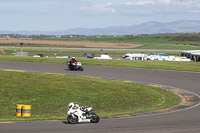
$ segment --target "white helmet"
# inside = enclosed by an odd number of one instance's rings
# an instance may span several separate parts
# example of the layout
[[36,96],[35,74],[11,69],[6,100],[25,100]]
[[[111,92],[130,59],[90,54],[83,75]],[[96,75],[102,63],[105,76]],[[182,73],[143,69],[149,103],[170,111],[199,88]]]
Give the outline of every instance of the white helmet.
[[75,57],[72,57],[72,59],[75,59]]
[[72,101],[70,104],[69,102],[68,109],[69,109],[74,107],[74,103]]

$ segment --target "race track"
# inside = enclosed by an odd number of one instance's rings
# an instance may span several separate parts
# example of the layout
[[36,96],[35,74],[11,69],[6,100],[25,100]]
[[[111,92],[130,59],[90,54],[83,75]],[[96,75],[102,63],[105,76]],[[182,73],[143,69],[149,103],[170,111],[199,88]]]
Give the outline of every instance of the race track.
[[[101,119],[99,124],[94,124],[77,124],[75,125],[67,124],[66,121],[41,121],[27,122],[5,123],[0,123],[0,133],[52,133],[111,133],[200,133],[200,106],[196,106],[189,109],[176,112],[154,115],[140,116],[128,118],[110,119]],[[6,69],[25,70],[30,72],[55,73],[60,73],[70,75],[76,75],[93,76],[107,78],[111,78],[115,79],[136,81],[147,82],[180,88],[187,90],[200,95],[200,73],[184,72],[173,71],[157,70],[142,69],[126,68],[104,67],[98,66],[84,66],[84,72],[72,72],[65,70],[66,66],[63,64],[52,64],[30,63],[12,62],[0,61],[0,69]]]

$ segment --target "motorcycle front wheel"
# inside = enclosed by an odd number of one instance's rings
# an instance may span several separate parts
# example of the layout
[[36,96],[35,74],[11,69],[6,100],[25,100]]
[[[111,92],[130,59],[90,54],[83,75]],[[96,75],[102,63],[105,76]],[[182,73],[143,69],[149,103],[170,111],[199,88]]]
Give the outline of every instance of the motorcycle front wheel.
[[67,118],[68,122],[72,124],[74,124],[78,123],[78,117],[76,116],[73,117],[72,115],[68,115]]
[[83,67],[81,65],[79,69],[81,71],[83,71]]
[[97,115],[94,113],[89,114],[91,115],[91,122],[94,123],[98,123],[100,119],[99,119],[98,115]]

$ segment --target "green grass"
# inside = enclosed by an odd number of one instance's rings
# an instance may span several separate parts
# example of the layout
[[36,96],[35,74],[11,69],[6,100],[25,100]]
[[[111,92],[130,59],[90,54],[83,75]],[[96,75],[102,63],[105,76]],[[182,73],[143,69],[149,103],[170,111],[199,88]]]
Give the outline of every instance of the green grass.
[[[0,109],[0,121],[21,120],[35,120],[66,119],[67,113],[67,106],[69,102],[74,102],[87,107],[90,106],[94,107],[96,113],[101,117],[105,116],[109,116],[127,114],[146,112],[152,111],[169,107],[177,104],[181,101],[179,97],[167,91],[161,89],[148,86],[122,82],[123,81],[111,81],[100,79],[94,79],[81,77],[71,76],[52,75],[35,73],[17,72],[12,72],[4,71],[0,70]],[[32,105],[32,116],[29,118],[18,118],[15,116],[16,106],[18,104],[25,104]]]
[[[187,34],[189,35],[149,35],[131,36],[132,35],[126,36],[108,37],[97,37],[79,38],[34,38],[34,40],[42,40],[61,41],[73,41],[92,42],[101,42],[120,43],[124,43],[141,44],[145,44],[145,46],[140,48],[155,49],[175,49],[179,50],[179,49],[183,50],[200,49],[200,41],[198,40],[189,40],[192,38],[189,38],[185,40],[177,40],[173,38],[182,38],[189,37],[193,36],[197,38],[200,36],[198,35],[193,35]],[[167,44],[169,45],[173,45],[171,47],[169,46],[163,46]],[[178,47],[175,45],[186,45]],[[197,47],[192,47],[195,46]],[[164,45],[161,45],[162,44]]]
[[[127,50],[108,50],[110,49],[104,50],[86,49],[53,49],[34,49],[24,48],[23,50],[24,52],[28,52],[29,56],[32,56],[38,54],[44,54],[45,56],[54,57],[55,57],[55,53],[58,56],[68,56],[83,57],[83,54],[86,53],[90,53],[92,55],[94,52],[95,56],[100,56],[102,54],[107,53],[112,57],[122,57],[124,54],[129,53],[140,53],[142,52],[146,54],[161,53],[166,53],[170,55],[173,55],[178,56],[180,53],[180,51],[167,51],[163,50],[155,51],[157,50],[152,51],[140,50],[133,49]],[[12,55],[14,49],[15,50],[18,52],[19,52],[22,50],[18,48],[1,48],[0,51],[0,55]]]
[[[103,42],[120,43],[129,43],[146,44],[177,44],[194,45],[192,44],[200,45],[200,41],[173,41],[172,38],[179,36],[181,35],[151,35],[147,36],[143,35],[137,36],[133,36],[129,35],[131,36],[126,36],[108,37],[97,37],[79,38],[34,38],[34,40],[44,40],[61,41],[77,41],[94,42]],[[187,35],[185,36],[189,36],[191,35]]]
[[[167,34],[160,34],[162,35],[156,34],[158,35],[141,35],[135,36],[131,35],[123,36],[119,36],[113,37],[115,36],[109,37],[94,37],[80,38],[82,37],[76,38],[33,38],[33,40],[38,40],[58,41],[71,41],[90,42],[96,42],[115,43],[121,43],[140,44],[144,44],[144,46],[135,48],[136,49],[140,48],[143,49],[164,49],[183,50],[193,50],[200,49],[200,34],[175,34],[171,35]],[[37,44],[39,45],[28,44],[24,44],[24,47],[47,47],[50,45]],[[19,46],[19,44],[0,44],[0,46]],[[75,46],[75,48],[80,48],[83,46]],[[57,46],[50,46],[53,47],[59,47]],[[68,47],[72,47],[74,46],[70,46]],[[64,46],[59,46],[62,47]]]
[[150,45],[146,45],[139,47],[135,48],[138,49],[158,49],[163,50],[161,49],[166,50],[166,49],[169,50],[200,50],[200,47],[198,46],[193,46],[185,45],[187,46],[183,45],[179,45],[175,44],[177,45],[169,44],[168,45],[162,44],[158,45],[154,44]]
[[[78,58],[78,61],[82,62],[84,68],[84,65],[88,65],[107,66],[122,67],[139,68],[158,69],[168,70],[185,71],[196,72],[200,72],[200,62],[178,62],[160,61],[149,61],[147,60],[141,61],[119,60],[102,60],[94,59],[82,58]],[[27,57],[23,57],[5,56],[0,56],[0,60],[9,61],[15,61],[28,62],[32,62],[51,63],[57,63],[62,64],[64,65],[69,59],[48,58],[41,58]]]

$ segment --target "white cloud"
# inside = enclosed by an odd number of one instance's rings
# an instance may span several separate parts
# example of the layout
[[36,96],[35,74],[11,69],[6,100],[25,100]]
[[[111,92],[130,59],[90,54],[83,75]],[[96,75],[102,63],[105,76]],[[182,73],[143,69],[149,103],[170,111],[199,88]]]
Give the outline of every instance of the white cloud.
[[66,26],[73,27],[85,27],[85,25],[96,27],[99,25],[104,27],[108,26],[117,25],[131,25],[135,23],[139,23],[147,21],[168,21],[182,19],[193,19],[200,20],[200,15],[199,17],[200,9],[200,0],[0,0],[0,12],[1,24],[0,29],[6,27],[6,25],[11,25],[15,28],[22,27],[21,29],[27,25],[27,27],[34,26],[37,22],[38,26],[35,29],[41,25],[41,28],[48,29],[48,26],[52,28],[54,27],[60,29]]
[[156,4],[159,5],[166,5],[180,7],[187,7],[194,8],[199,7],[200,3],[200,0],[158,0]]
[[119,3],[121,4],[116,4],[116,6],[115,10],[119,13],[132,14],[133,12],[136,13],[140,12],[141,14],[148,15],[145,13],[152,14],[156,14],[158,13],[163,14],[161,13],[168,14],[176,14],[185,13],[189,13],[194,12],[192,13],[199,12],[200,10],[200,0],[138,0],[134,1],[129,0],[129,1]]
[[78,8],[83,11],[85,12],[83,13],[109,13],[117,15],[117,14],[122,15],[134,15],[138,13],[140,14],[138,15],[144,15],[160,13],[160,14],[164,13],[165,14],[174,14],[179,13],[177,14],[184,13],[194,13],[200,11],[200,0],[124,0],[126,1],[114,2],[114,1],[107,3],[102,1],[98,3],[90,3],[81,7]]
[[200,5],[200,0],[141,0],[131,1],[131,0],[128,2],[121,3],[121,5],[129,5],[138,6],[136,5],[140,6],[142,5],[157,6],[167,6],[165,5],[172,6],[184,6],[189,5],[191,7],[199,7]]
[[96,4],[80,7],[79,9],[89,13],[116,13],[116,9],[111,6],[114,4],[110,3],[107,3],[103,4]]
[[162,4],[169,4],[173,1],[171,0],[158,0],[157,3]]
[[156,2],[152,1],[138,1],[136,2],[125,2],[125,5],[140,5],[153,4]]
[[194,13],[200,13],[200,10],[192,10],[189,12]]

